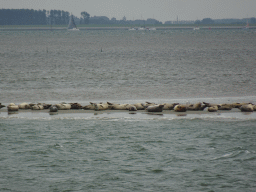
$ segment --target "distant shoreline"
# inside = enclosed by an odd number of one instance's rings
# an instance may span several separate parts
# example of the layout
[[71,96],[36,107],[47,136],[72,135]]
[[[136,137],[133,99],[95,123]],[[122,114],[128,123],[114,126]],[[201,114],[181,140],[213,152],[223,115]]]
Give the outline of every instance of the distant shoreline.
[[[58,30],[67,30],[67,27],[29,27],[31,26],[23,27],[5,27],[1,26],[0,29],[0,31],[16,31],[41,30],[50,30],[54,31]],[[131,28],[132,27],[115,27],[105,26],[103,27],[77,27],[81,30],[127,30]],[[201,31],[202,30],[207,30],[212,29],[210,30],[223,29],[244,29],[244,26],[202,26],[204,27],[199,27]],[[157,31],[158,30],[193,30],[194,28],[194,26],[168,26],[166,27],[155,27]],[[248,29],[256,29],[256,26],[252,26]]]

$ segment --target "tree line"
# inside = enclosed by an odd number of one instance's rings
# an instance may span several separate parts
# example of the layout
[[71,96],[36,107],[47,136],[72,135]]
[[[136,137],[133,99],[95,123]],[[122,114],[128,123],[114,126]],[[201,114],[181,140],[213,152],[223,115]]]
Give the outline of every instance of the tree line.
[[[70,13],[66,11],[60,10],[52,10],[48,11],[44,10],[22,9],[0,9],[0,25],[67,25],[70,17]],[[147,24],[154,25],[161,24],[163,23],[155,19],[139,20],[126,20],[125,16],[120,20],[118,20],[114,17],[110,19],[105,16],[98,16],[90,17],[90,14],[84,11],[83,11],[80,18],[74,16],[75,23],[78,24],[118,24],[125,25],[123,24],[138,25],[149,25]],[[202,20],[193,21],[189,21],[189,23],[193,24],[241,24],[247,22],[251,24],[256,24],[256,20],[253,16],[252,18],[242,19],[222,19],[214,20],[210,18],[205,18]],[[181,21],[166,21],[164,24],[189,24]]]
[[69,21],[70,13],[62,10],[52,10],[48,11],[44,10],[22,9],[0,9],[0,25],[51,25],[58,25],[67,24]]
[[247,23],[254,24],[256,23],[256,18],[252,17],[252,18],[236,19],[216,19],[214,20],[210,18],[205,18],[201,20],[196,20],[194,24],[198,24],[196,25],[203,24],[243,24]]
[[34,24],[38,25],[42,25],[46,24],[47,20],[46,19],[46,10],[38,10],[20,9],[1,9],[0,12],[0,25],[34,25]]
[[[0,9],[0,25],[67,25],[69,21],[70,15],[70,13],[66,11],[60,10],[49,10],[51,11],[44,10],[22,9]],[[121,20],[118,20],[114,17],[110,19],[108,17],[104,16],[98,16],[90,17],[90,14],[84,11],[83,11],[80,18],[73,16],[76,24],[130,24],[134,25],[155,24],[162,24],[162,22],[160,22],[154,19],[140,20],[126,20],[126,19],[125,15]]]

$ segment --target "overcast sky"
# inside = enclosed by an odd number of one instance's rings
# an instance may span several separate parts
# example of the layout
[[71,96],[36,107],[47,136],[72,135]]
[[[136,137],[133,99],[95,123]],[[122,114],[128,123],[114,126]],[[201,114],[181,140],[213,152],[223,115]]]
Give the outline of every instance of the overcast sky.
[[114,17],[119,20],[125,16],[127,20],[144,19],[153,18],[163,22],[176,20],[178,15],[179,20],[201,20],[204,18],[220,19],[227,18],[236,18],[240,19],[250,17],[256,17],[256,0],[0,0],[0,8],[7,9],[36,9],[34,10],[44,9],[49,10],[54,9],[67,11],[74,14],[75,16],[80,17],[80,13],[84,11],[88,12],[92,16],[106,16],[110,19]]

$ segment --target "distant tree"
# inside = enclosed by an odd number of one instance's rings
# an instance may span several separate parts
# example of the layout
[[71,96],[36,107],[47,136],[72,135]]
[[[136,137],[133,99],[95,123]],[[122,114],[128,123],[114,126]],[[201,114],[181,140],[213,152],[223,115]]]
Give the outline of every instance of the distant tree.
[[89,22],[90,14],[84,11],[85,12],[81,12],[82,19],[80,21],[81,25],[83,23],[84,24],[88,24]]
[[0,25],[42,25],[40,24],[45,25],[46,23],[46,11],[44,10],[36,10],[30,9],[32,10],[26,9],[1,9],[0,12]]
[[126,21],[126,17],[124,16],[122,20],[125,21]]
[[116,24],[117,23],[117,19],[114,17],[112,17],[110,21],[111,21],[111,24]]
[[250,23],[255,24],[256,22],[256,18],[252,17],[250,20]]
[[108,17],[104,16],[93,16],[95,17],[90,17],[89,22],[91,24],[110,24],[111,22]]
[[200,22],[203,24],[213,24],[215,22],[210,18],[205,18]]
[[200,20],[196,20],[194,24],[198,25],[202,23],[201,22]]
[[49,14],[50,21],[50,25],[53,25],[54,23],[54,14],[53,10],[50,10],[50,16]]

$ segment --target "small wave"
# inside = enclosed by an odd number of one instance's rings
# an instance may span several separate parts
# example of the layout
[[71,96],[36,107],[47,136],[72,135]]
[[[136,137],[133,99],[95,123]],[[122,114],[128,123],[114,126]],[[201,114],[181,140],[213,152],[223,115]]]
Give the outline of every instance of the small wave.
[[[245,156],[245,158],[243,158],[243,161],[255,159],[256,158],[254,155],[252,158],[250,155],[251,152],[247,150],[238,150],[240,151],[235,151],[227,153],[219,157],[215,157],[213,160],[227,159],[232,158],[236,158],[240,156]],[[247,156],[249,156],[251,157],[249,157]]]

